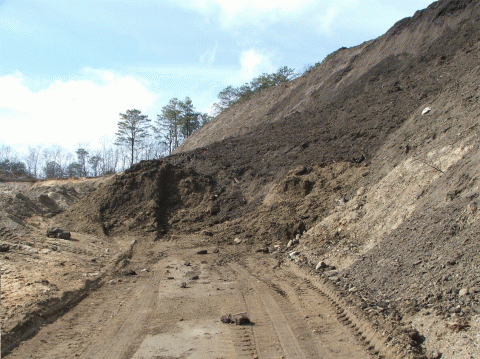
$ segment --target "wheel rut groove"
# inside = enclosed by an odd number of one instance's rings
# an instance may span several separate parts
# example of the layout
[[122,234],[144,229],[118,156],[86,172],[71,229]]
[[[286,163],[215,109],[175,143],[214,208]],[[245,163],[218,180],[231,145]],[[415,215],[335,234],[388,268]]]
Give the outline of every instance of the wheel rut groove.
[[[275,353],[270,352],[266,353],[262,343],[268,343],[272,338],[272,334],[274,334],[283,352],[282,356],[286,359],[293,358],[307,358],[299,344],[281,308],[271,295],[270,290],[268,286],[252,277],[244,268],[237,264],[231,264],[230,266],[238,275],[240,279],[246,282],[253,292],[249,299],[246,299],[248,309],[253,311],[256,316],[263,315],[259,317],[258,322],[255,322],[254,329],[255,337],[260,358],[274,357]],[[273,333],[268,328],[273,329]],[[268,330],[259,330],[261,328]]]
[[354,334],[358,339],[367,349],[371,354],[378,358],[393,359],[402,359],[407,357],[404,352],[404,348],[400,348],[390,343],[387,338],[383,337],[380,333],[376,331],[368,321],[356,313],[354,308],[350,307],[334,288],[332,284],[321,278],[312,277],[312,274],[307,273],[296,265],[292,265],[290,269],[292,273],[291,276],[300,277],[305,285],[312,290],[328,298],[332,305],[337,308],[336,315],[337,319],[352,330]]

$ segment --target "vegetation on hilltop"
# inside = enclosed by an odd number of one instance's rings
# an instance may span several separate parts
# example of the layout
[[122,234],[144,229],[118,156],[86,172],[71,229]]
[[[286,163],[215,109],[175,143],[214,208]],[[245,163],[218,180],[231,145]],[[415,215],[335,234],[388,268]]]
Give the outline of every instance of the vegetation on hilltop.
[[[103,137],[99,147],[91,149],[87,143],[79,144],[73,153],[58,145],[44,146],[30,146],[26,154],[18,154],[8,145],[0,144],[0,169],[6,173],[21,175],[28,175],[33,178],[59,178],[97,176],[107,175],[121,171],[140,161],[158,159],[169,155],[197,130],[212,120],[212,116],[207,113],[197,112],[191,98],[187,97],[183,101],[173,97],[164,107],[154,122],[137,109],[129,109],[124,113],[119,113],[118,129],[114,138]],[[213,105],[213,110],[217,115],[234,104],[250,99],[263,90],[294,79],[299,76],[294,69],[285,66],[270,74],[264,73],[239,87],[228,86],[218,94],[219,102]]]

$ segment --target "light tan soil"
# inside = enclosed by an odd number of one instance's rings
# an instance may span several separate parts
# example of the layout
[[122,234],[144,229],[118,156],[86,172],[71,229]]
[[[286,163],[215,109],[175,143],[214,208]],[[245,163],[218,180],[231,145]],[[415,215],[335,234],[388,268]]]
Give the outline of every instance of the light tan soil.
[[[35,337],[23,343],[9,354],[8,358],[155,358],[366,358],[373,357],[366,349],[366,345],[356,338],[352,329],[342,323],[337,317],[337,309],[319,289],[294,274],[286,264],[277,267],[278,261],[273,255],[260,253],[249,257],[242,255],[249,249],[244,245],[223,247],[218,253],[213,253],[213,247],[203,246],[195,235],[165,242],[157,242],[147,247],[138,246],[128,266],[139,274],[132,276],[117,276],[112,284],[108,284],[96,291],[55,322],[41,328]],[[224,324],[220,320],[221,315],[245,313],[253,323],[247,325]],[[208,255],[196,254],[199,249],[208,249]]]

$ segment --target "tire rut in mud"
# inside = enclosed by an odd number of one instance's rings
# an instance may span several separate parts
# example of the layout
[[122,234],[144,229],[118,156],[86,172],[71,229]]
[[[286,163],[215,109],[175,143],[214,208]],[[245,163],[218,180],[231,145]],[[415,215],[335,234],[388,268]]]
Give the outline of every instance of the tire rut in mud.
[[112,359],[118,359],[123,357],[123,354],[128,352],[129,346],[136,341],[136,338],[141,335],[143,325],[146,321],[149,313],[152,309],[158,293],[158,289],[160,281],[160,274],[157,270],[150,279],[135,296],[132,296],[115,317],[109,325],[105,327],[106,333],[104,332],[100,338],[89,345],[85,352],[81,355],[87,358]]

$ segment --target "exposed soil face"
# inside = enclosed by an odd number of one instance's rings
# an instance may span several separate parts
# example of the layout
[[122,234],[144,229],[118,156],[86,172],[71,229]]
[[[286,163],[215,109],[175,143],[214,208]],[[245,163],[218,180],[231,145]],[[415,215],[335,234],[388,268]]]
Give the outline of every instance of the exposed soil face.
[[[105,181],[62,188],[62,183],[46,194],[32,184],[4,184],[1,240],[13,244],[22,237],[42,248],[32,260],[46,270],[29,282],[46,280],[60,288],[62,269],[55,271],[58,251],[43,258],[42,250],[54,244],[45,239],[43,230],[54,225],[73,231],[76,241],[65,242],[65,255],[76,250],[86,255],[68,257],[80,273],[90,273],[87,257],[96,257],[95,271],[100,273],[97,287],[113,278],[115,284],[104,286],[51,326],[38,330],[37,336],[11,352],[12,357],[25,357],[36,346],[40,357],[51,358],[73,355],[100,358],[184,357],[291,358],[319,356],[345,358],[379,355],[389,358],[479,358],[480,294],[478,193],[479,105],[480,4],[473,1],[440,1],[398,23],[382,37],[351,49],[342,49],[329,56],[322,65],[294,81],[263,92],[250,101],[232,107],[185,142],[175,155],[159,161],[143,162]],[[21,277],[11,274],[29,265],[19,260],[25,257],[16,246],[7,255],[20,263],[2,278],[2,286],[14,288],[3,296],[13,304],[16,291],[25,290]],[[225,327],[219,317],[247,311],[255,325]],[[119,273],[123,265],[142,274],[126,278]],[[138,239],[132,259],[123,262],[133,239]],[[12,304],[4,317],[12,321],[18,310]],[[63,340],[53,347],[48,340],[53,335]],[[204,257],[195,253],[202,248],[208,249]],[[355,343],[350,334],[365,338]],[[83,280],[78,288],[88,291]],[[12,344],[2,337],[2,346]]]

